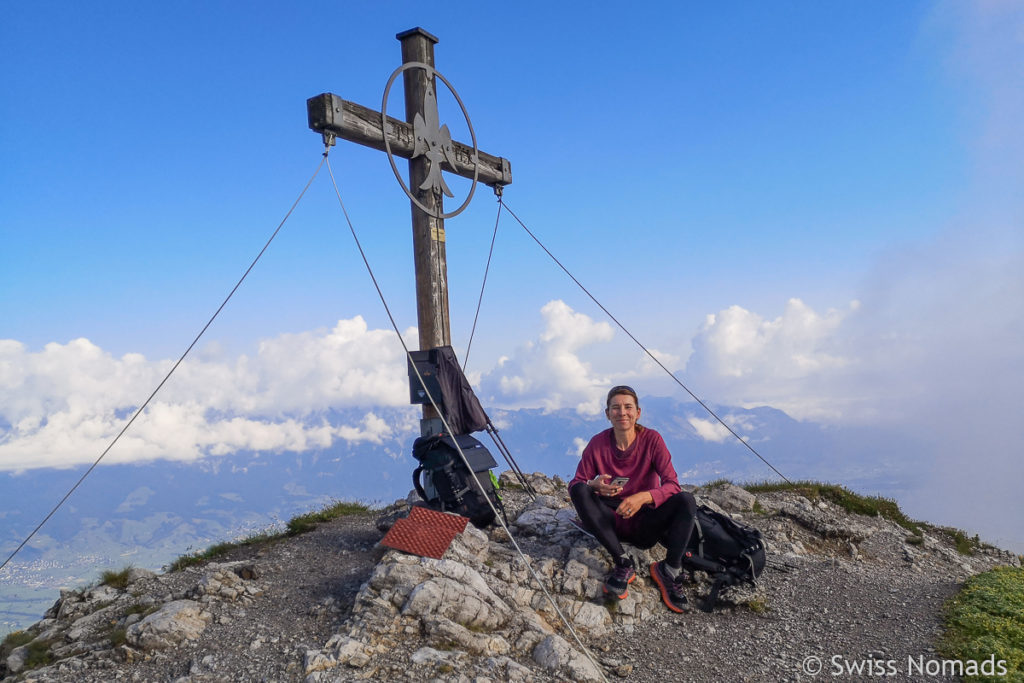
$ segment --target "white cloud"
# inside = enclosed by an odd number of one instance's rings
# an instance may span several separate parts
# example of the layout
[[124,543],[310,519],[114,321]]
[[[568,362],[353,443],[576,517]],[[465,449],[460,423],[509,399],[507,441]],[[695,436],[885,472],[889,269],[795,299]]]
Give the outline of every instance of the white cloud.
[[706,441],[717,443],[721,443],[731,436],[727,428],[717,421],[689,416],[687,421],[693,428],[698,437]]
[[362,423],[362,428],[342,426],[336,430],[337,435],[347,441],[354,442],[366,441],[378,444],[383,443],[384,439],[394,435],[394,431],[388,423],[371,412],[364,416]]
[[[231,363],[216,358],[183,365],[169,390],[184,397],[194,396],[196,389],[203,392],[202,403],[215,409],[264,414],[285,414],[352,405],[405,405],[409,401],[404,352],[392,330],[369,330],[361,315],[349,320],[341,320],[332,330],[287,334],[261,341],[254,357],[242,356]],[[406,338],[416,333],[408,330]]]
[[799,418],[839,423],[902,422],[932,425],[937,432],[947,432],[957,424],[998,426],[985,417],[1007,405],[1021,405],[1022,390],[1016,380],[1024,371],[1024,243],[1009,230],[973,228],[949,231],[927,243],[898,248],[882,258],[866,280],[859,300],[842,310],[815,311],[797,299],[790,299],[782,316],[770,319],[735,305],[709,317],[693,341],[694,351],[681,378],[701,397],[714,403],[745,406],[770,405]]
[[782,315],[770,320],[736,305],[707,317],[704,325],[693,341],[693,353],[688,361],[685,374],[697,392],[716,402],[748,405],[768,404],[785,410],[796,417],[837,417],[846,402],[840,401],[823,385],[827,380],[850,368],[857,360],[844,352],[840,337],[840,326],[860,309],[860,304],[854,301],[844,310],[831,309],[822,314],[817,313],[799,299],[791,298]]
[[[698,352],[703,354],[703,362],[718,375],[739,378],[748,378],[770,370],[775,377],[799,377],[833,367],[842,367],[848,361],[828,351],[832,336],[842,321],[845,313],[830,309],[825,315],[819,315],[799,299],[793,298],[788,301],[783,315],[773,320],[767,320],[738,306],[733,306],[716,314],[708,315],[704,326],[696,341]],[[857,306],[856,301],[850,305],[850,310],[856,310]]]
[[575,312],[561,300],[553,300],[541,308],[545,326],[538,339],[524,344],[510,357],[502,357],[495,368],[481,376],[480,393],[488,404],[507,408],[542,407],[549,411],[569,406],[582,413],[593,413],[602,409],[601,400],[609,384],[608,379],[597,374],[589,363],[581,358],[580,351],[590,345],[611,340],[614,332],[608,323],[595,321],[585,314]]
[[651,348],[650,351],[658,363],[645,353],[642,353],[636,368],[631,375],[640,378],[653,377],[651,376],[659,377],[663,375],[664,371],[663,367],[671,371],[679,367],[683,359],[680,355]]
[[[333,426],[315,414],[333,408],[408,405],[405,354],[391,331],[369,330],[361,317],[340,321],[333,329],[284,335],[260,342],[255,355],[227,358],[215,349],[206,349],[200,357],[186,359],[155,399],[103,461],[111,463],[156,459],[190,460],[245,450],[278,452],[328,448],[336,440],[381,444],[412,424],[390,425],[369,409],[358,424]],[[64,344],[51,343],[34,353],[15,340],[0,340],[0,470],[66,466],[94,461],[172,366],[171,360],[149,361],[137,353],[115,358],[84,338]]]

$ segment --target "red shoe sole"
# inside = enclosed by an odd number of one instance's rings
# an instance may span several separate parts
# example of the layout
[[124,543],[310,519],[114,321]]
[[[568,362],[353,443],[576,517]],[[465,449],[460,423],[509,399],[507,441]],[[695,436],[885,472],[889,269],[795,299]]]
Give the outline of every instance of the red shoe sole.
[[[628,595],[628,588],[620,595],[616,595],[607,589],[607,585],[603,585],[602,589],[605,594],[612,595],[620,600],[625,599]],[[627,582],[627,586],[635,581],[638,576],[634,573]]]
[[681,614],[686,612],[671,602],[668,588],[662,580],[657,566],[659,562],[655,562],[650,565],[649,570],[651,578],[659,588],[663,602],[669,609]]

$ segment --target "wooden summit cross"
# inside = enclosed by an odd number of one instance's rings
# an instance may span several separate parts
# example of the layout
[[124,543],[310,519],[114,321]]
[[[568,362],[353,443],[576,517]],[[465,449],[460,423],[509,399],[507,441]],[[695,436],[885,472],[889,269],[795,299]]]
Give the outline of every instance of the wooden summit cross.
[[[474,164],[474,146],[451,141],[447,126],[441,126],[438,118],[434,64],[434,46],[439,40],[420,27],[396,35],[401,44],[406,121],[401,121],[326,92],[307,100],[309,128],[326,136],[331,135],[409,159],[409,183],[407,187],[411,205],[420,351],[451,344],[448,301],[443,194],[451,195],[440,171],[446,171],[482,182],[498,190],[511,182],[510,161],[477,150]],[[423,407],[422,433],[439,433],[439,419],[432,406],[428,404]]]

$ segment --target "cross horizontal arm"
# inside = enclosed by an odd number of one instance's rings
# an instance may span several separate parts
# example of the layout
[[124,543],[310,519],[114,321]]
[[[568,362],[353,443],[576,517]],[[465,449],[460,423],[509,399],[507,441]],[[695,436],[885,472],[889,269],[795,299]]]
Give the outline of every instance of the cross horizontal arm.
[[[307,108],[309,127],[316,132],[331,133],[340,138],[384,151],[385,146],[381,123],[381,114],[366,107],[343,99],[331,93],[324,93],[307,100]],[[478,180],[490,186],[505,186],[512,182],[509,160],[478,151]],[[393,154],[407,159],[413,157],[415,141],[412,125],[388,116],[387,121],[389,142]],[[474,166],[472,162],[473,148],[458,142],[453,142],[455,157],[455,167],[450,166],[446,161],[442,165],[442,169],[470,179],[474,178]]]

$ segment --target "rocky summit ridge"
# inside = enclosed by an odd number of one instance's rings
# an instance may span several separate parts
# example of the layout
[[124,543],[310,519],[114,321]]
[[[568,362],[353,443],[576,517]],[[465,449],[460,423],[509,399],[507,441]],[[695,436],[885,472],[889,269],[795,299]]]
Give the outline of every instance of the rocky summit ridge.
[[[503,529],[466,527],[440,559],[423,558],[380,546],[379,540],[394,521],[407,514],[416,494],[381,511],[335,519],[307,534],[232,550],[219,560],[163,574],[137,569],[125,573],[123,587],[104,585],[64,592],[42,620],[5,646],[0,671],[4,681],[177,681],[450,681],[766,681],[809,680],[808,662],[887,660],[898,664],[886,680],[915,680],[907,660],[933,658],[942,605],[969,576],[1001,564],[1020,566],[1014,554],[984,545],[961,555],[946,534],[933,529],[916,536],[888,519],[853,514],[824,499],[812,500],[792,490],[754,494],[731,484],[691,489],[701,502],[762,530],[768,546],[769,565],[756,586],[726,590],[713,613],[676,614],[665,610],[645,568],[663,552],[633,550],[640,574],[625,600],[607,605],[600,586],[611,565],[605,551],[568,521],[574,516],[562,479],[528,474],[538,498],[527,495],[507,471],[501,477],[511,530],[525,554],[524,561]],[[528,561],[589,651],[580,647],[526,567]],[[697,580],[691,587],[693,603],[708,591],[708,582]]]

